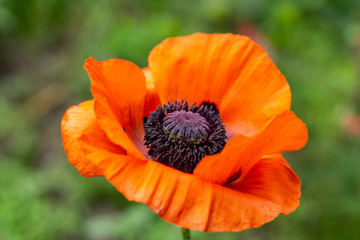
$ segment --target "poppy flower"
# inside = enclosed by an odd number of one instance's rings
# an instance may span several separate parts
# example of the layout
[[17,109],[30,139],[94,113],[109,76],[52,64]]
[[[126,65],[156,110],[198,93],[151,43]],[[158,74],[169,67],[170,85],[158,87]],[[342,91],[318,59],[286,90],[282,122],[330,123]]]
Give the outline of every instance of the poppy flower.
[[156,213],[166,220],[184,228],[215,232],[224,231],[239,231],[260,226],[281,214],[289,214],[298,208],[301,182],[282,155],[281,152],[298,150],[304,146],[308,138],[305,124],[290,111],[291,94],[288,83],[264,50],[258,45],[245,36],[226,34],[197,34],[166,39],[152,50],[149,56],[149,68],[141,69],[129,61],[116,59],[99,62],[91,58],[87,59],[84,66],[90,76],[93,99],[68,108],[61,123],[63,144],[69,160],[84,177],[103,176],[129,200],[144,203]]

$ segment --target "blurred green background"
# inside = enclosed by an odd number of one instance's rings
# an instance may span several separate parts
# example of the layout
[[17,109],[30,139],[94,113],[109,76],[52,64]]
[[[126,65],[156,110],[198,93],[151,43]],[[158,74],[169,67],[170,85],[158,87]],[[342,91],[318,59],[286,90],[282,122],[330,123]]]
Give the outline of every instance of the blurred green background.
[[145,205],[128,201],[102,178],[83,178],[68,162],[61,143],[60,122],[63,114],[69,106],[91,98],[89,78],[82,66],[85,59],[92,55],[96,60],[104,60],[115,57],[130,60],[142,67],[147,66],[147,57],[151,49],[165,38],[199,32],[230,32],[248,35],[265,48],[288,80],[292,91],[292,110],[308,125],[309,139],[307,146],[299,152],[285,154],[287,159],[302,180],[301,206],[289,216],[281,216],[260,228],[247,230],[239,233],[205,233],[192,231],[193,239],[257,239],[360,239],[360,0],[302,0],[298,1],[234,0],[179,0],[169,1],[163,0],[79,1],[63,0],[0,0],[0,240],[45,239],[84,239],[97,240],[128,239],[181,239],[180,230],[151,212]]

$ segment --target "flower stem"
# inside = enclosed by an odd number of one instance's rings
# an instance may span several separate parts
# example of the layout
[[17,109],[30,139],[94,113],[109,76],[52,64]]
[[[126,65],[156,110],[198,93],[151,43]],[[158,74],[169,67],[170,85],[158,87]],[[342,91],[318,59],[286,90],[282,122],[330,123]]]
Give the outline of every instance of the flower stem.
[[190,230],[185,228],[182,228],[182,232],[183,240],[191,240]]

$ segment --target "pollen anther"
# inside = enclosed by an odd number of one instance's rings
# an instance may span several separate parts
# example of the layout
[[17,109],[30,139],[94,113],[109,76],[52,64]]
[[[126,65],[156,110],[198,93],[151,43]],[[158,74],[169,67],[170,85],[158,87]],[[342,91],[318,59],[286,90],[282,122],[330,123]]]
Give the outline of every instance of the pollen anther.
[[217,110],[214,104],[203,103],[198,108],[195,104],[190,107],[187,102],[182,101],[158,107],[155,112],[151,113],[150,117],[145,124],[145,144],[148,149],[149,156],[154,160],[166,165],[187,173],[192,173],[196,166],[203,157],[207,155],[212,155],[221,152],[226,143],[226,133],[224,125],[221,124],[221,119]]

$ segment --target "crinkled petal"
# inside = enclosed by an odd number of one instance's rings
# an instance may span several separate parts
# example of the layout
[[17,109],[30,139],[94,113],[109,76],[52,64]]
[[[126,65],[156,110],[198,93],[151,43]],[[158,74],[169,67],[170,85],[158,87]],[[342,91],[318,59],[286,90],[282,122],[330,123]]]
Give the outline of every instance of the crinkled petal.
[[145,77],[141,69],[131,62],[119,59],[113,59],[102,62],[98,62],[91,58],[86,60],[84,66],[90,77],[92,85],[91,89],[95,102],[95,113],[99,124],[111,141],[124,147],[128,154],[145,159],[146,151],[143,141],[144,135],[143,113],[144,109],[144,103],[146,95],[146,86]]
[[280,214],[281,209],[281,205],[258,196],[238,191],[222,186],[211,183],[197,178],[193,175],[184,173],[151,160],[146,161],[140,160],[127,156],[115,154],[108,151],[100,150],[93,146],[87,145],[86,150],[87,157],[93,162],[103,171],[103,175],[121,192],[123,193],[128,200],[142,202],[166,220],[182,227],[204,231],[218,232],[223,231],[240,231],[249,228],[259,227],[265,223],[270,221]]
[[253,136],[270,120],[276,115],[290,108],[291,95],[287,81],[264,50],[258,45],[245,36],[226,34],[209,34],[198,33],[183,37],[168,38],[153,49],[149,56],[149,65],[162,103],[177,100],[187,100],[190,104],[195,102],[200,105],[203,101],[215,103],[218,107],[229,136],[231,137],[237,134],[242,134],[248,136]]
[[276,203],[282,206],[281,214],[288,214],[294,211],[299,205],[299,199],[301,194],[300,189],[301,182],[297,176],[286,161],[281,154],[264,156],[261,160],[256,163],[246,175],[241,177],[237,180],[227,185],[226,186],[232,189],[242,192],[258,196]]
[[271,154],[280,153],[286,151],[293,151],[301,149],[306,144],[308,137],[307,130],[305,124],[290,111],[287,111],[276,116],[265,128],[252,138],[248,138],[242,135],[238,135],[231,139],[225,146],[221,153],[216,155],[206,156],[200,161],[194,171],[194,175],[198,176],[199,178],[219,184],[224,184],[240,174],[244,174],[248,171],[259,161],[262,156]]
[[71,106],[66,112],[61,122],[62,138],[65,151],[68,157],[69,162],[77,168],[80,174],[86,177],[98,176],[102,176],[102,173],[94,163],[88,160],[83,148],[79,140],[81,138],[90,138],[93,144],[98,146],[100,148],[120,154],[124,154],[125,152],[121,147],[112,143],[98,125],[94,111],[94,100],[90,100],[82,103],[77,106]]

